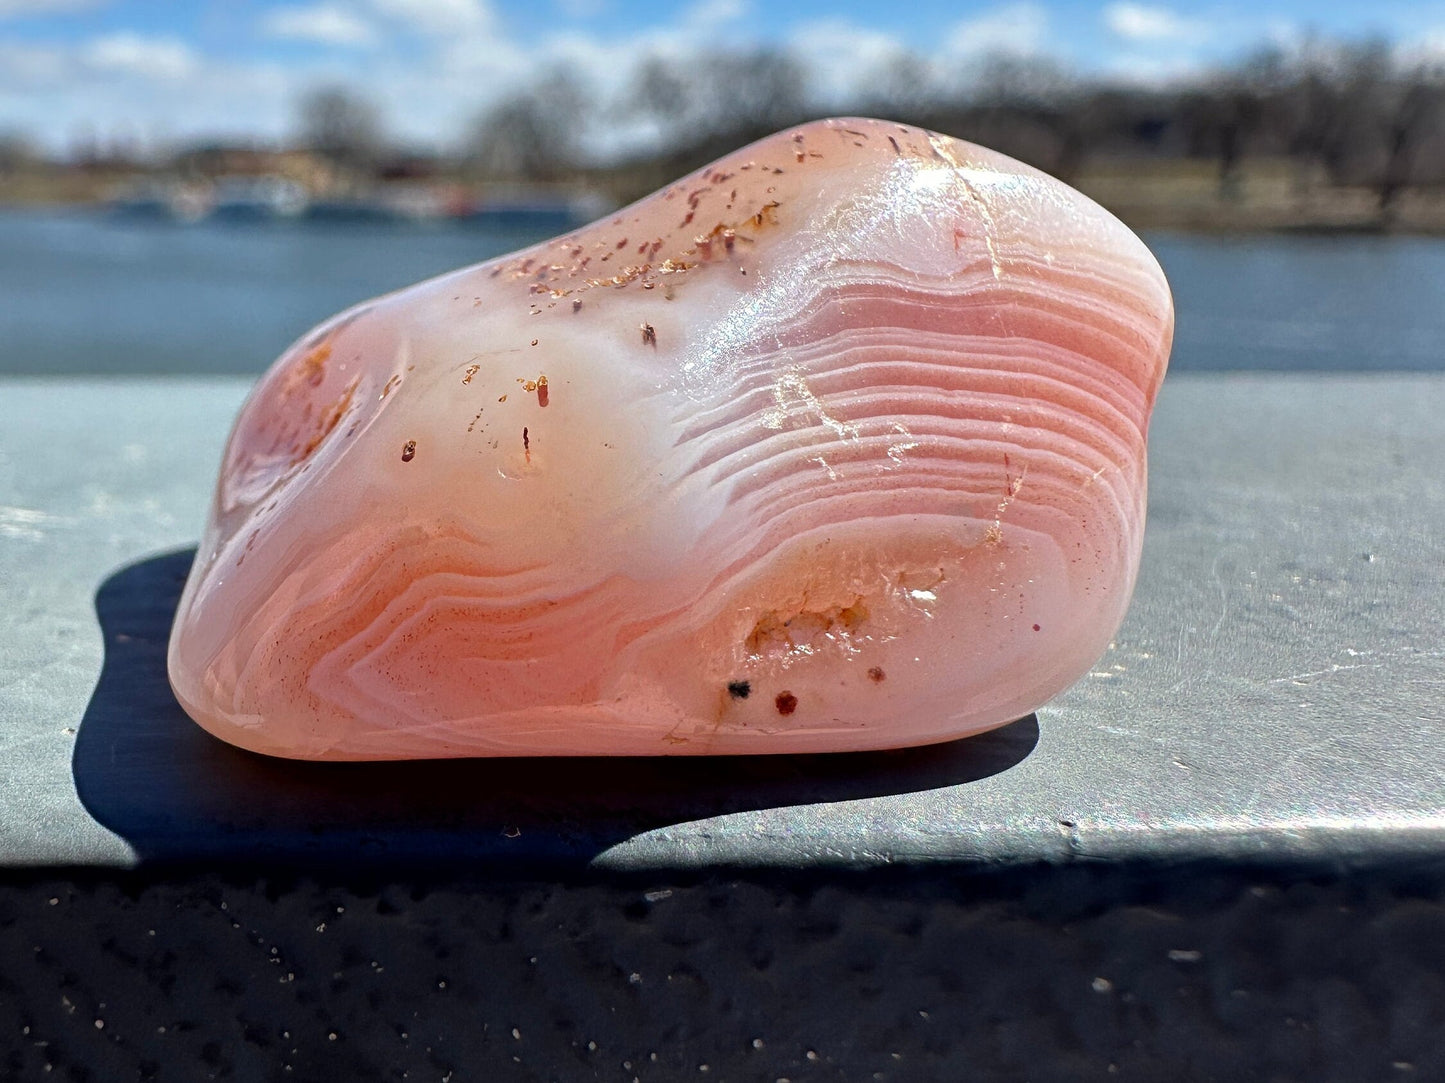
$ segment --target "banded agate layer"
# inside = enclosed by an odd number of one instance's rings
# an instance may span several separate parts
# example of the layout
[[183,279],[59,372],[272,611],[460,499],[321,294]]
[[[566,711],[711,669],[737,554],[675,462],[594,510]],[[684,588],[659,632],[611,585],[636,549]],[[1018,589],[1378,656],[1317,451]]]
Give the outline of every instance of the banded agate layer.
[[322,760],[527,755],[772,753],[893,747],[952,739],[1023,717],[1081,676],[1104,651],[1130,600],[1144,527],[1147,422],[1167,361],[1173,314],[1164,275],[1142,243],[1107,212],[1059,182],[993,152],[919,129],[871,120],[828,120],[767,138],[581,231],[356,307],[314,330],[273,365],[246,403],[227,445],[213,508],[173,629],[170,680],[184,708],[215,736],[262,753]]

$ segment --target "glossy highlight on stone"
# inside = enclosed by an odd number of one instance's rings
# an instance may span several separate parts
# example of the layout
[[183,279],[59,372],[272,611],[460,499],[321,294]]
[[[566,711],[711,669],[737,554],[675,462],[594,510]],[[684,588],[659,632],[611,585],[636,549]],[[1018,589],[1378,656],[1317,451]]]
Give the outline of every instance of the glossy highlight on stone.
[[179,702],[210,733],[256,752],[310,759],[385,759],[505,755],[722,754],[861,750],[930,743],[978,732],[1026,715],[1083,675],[1105,650],[1130,600],[1143,536],[1147,424],[1167,360],[1174,316],[1165,277],[1144,245],[1111,215],[1062,183],[996,153],[920,129],[870,119],[822,121],[770,137],[580,231],[361,305],[325,323],[285,353],[253,391],[227,444],[211,515],[173,627],[168,668]]

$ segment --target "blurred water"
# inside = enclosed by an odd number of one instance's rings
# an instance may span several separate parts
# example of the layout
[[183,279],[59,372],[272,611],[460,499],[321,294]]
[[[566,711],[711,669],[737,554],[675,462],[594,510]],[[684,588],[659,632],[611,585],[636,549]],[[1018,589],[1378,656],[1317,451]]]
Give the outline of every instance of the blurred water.
[[[99,214],[2,212],[0,216],[0,373],[253,373],[261,371],[287,344],[315,323],[354,302],[540,240],[539,235],[466,226],[288,223],[179,225],[118,219]],[[1173,370],[1445,370],[1445,240],[1362,236],[1284,236],[1208,237],[1155,233],[1146,238],[1168,273],[1179,311]]]
[[1169,276],[1178,314],[1171,370],[1445,371],[1445,239],[1359,235],[1254,235],[1227,237],[1150,234],[1145,237]]

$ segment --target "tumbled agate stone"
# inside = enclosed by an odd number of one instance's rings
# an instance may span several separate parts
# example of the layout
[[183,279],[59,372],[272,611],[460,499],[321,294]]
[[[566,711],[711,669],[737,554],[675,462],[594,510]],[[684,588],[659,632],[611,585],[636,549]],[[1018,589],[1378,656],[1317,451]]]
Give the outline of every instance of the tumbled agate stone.
[[1108,646],[1131,597],[1144,527],[1146,429],[1171,344],[1172,306],[1164,275],[1144,245],[1110,214],[1058,181],[996,153],[915,127],[857,119],[822,121],[770,137],[580,231],[355,307],[310,332],[271,368],[245,404],[227,446],[212,510],[174,625],[168,668],[179,702],[207,731],[244,748],[291,758],[360,759],[517,755],[782,753],[898,747],[957,738],[1025,716],[1084,674]]

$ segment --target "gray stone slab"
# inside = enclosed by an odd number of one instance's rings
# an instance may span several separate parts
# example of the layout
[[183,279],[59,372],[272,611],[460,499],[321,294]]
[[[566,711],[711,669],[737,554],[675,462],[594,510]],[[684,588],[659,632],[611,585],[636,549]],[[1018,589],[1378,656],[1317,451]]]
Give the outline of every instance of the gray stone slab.
[[930,749],[863,755],[714,760],[557,760],[345,765],[279,763],[236,751],[206,736],[180,713],[164,681],[164,641],[228,428],[248,385],[223,380],[0,381],[0,865],[125,865],[140,861],[328,862],[381,869],[408,863],[586,865],[614,869],[1134,860],[1373,864],[1445,856],[1445,424],[1445,377],[1224,376],[1171,377],[1161,398],[1151,439],[1151,506],[1144,562],[1132,610],[1114,645],[1089,676],[1035,715],[989,735]]

